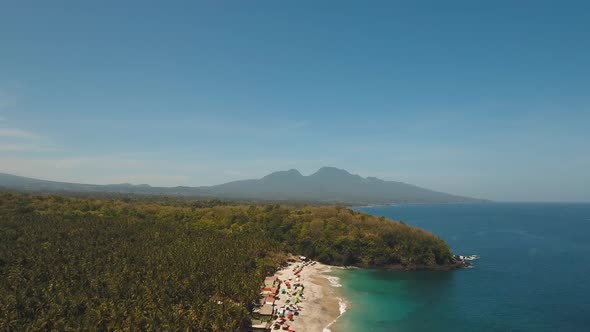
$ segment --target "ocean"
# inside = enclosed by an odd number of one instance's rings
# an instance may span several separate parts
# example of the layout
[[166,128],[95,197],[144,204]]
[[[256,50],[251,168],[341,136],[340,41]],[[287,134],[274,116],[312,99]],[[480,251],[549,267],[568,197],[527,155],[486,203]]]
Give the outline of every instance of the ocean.
[[373,215],[383,216],[431,231],[446,240],[454,253],[464,255],[480,255],[470,268],[447,272],[392,272],[356,269],[335,270],[332,274],[341,287],[347,306],[346,311],[330,329],[334,331],[354,332],[363,331],[590,331],[590,204],[532,203],[485,203],[481,204],[436,204],[366,207],[357,209]]

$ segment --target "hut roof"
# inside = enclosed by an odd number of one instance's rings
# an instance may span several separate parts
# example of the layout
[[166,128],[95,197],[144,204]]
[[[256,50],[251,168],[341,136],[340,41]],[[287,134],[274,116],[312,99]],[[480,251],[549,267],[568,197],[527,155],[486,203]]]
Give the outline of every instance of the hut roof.
[[260,309],[259,313],[260,315],[269,316],[273,314],[273,306],[270,304],[264,304]]

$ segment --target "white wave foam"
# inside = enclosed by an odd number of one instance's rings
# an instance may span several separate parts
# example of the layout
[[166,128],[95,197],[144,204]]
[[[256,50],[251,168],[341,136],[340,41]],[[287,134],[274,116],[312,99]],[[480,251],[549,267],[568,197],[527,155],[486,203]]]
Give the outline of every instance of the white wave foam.
[[346,302],[341,299],[342,298],[338,298],[339,302],[339,306],[340,316],[346,312],[347,306]]
[[329,282],[332,287],[342,287],[342,285],[340,283],[340,278],[335,276],[328,276],[325,278],[327,278]]
[[346,312],[347,306],[346,302],[341,298],[338,297],[337,299],[339,300],[339,309],[340,315],[324,328],[323,328],[322,332],[330,332],[332,331],[328,328],[332,325]]

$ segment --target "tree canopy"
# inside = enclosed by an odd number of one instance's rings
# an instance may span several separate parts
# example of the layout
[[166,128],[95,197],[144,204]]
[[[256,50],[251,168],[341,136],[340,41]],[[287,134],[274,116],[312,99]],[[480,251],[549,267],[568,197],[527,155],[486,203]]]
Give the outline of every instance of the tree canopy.
[[443,240],[423,230],[383,218],[375,217],[337,206],[291,206],[287,204],[234,204],[230,202],[143,198],[71,197],[52,195],[7,194],[0,194],[0,330],[156,329],[161,330],[239,331],[248,326],[250,312],[259,299],[260,285],[264,276],[272,272],[288,253],[304,255],[328,264],[367,267],[385,267],[390,265],[434,267],[451,263],[452,257],[449,248]]

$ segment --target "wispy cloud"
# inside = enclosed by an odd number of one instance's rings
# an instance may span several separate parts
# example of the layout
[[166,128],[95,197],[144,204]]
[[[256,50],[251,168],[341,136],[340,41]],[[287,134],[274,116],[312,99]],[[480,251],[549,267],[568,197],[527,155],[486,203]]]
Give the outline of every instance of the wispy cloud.
[[36,144],[24,143],[4,143],[0,142],[0,152],[53,152],[62,150],[58,147],[52,146],[48,146]]
[[158,173],[124,173],[120,174],[116,174],[98,177],[94,178],[91,182],[101,184],[117,184],[121,183],[144,184],[148,184],[154,186],[170,186],[187,184],[186,183],[191,177],[184,175],[173,175]]
[[[174,169],[165,167],[168,163],[156,160],[127,158],[123,156],[107,155],[53,158],[4,155],[0,164],[0,172],[43,179],[59,181],[85,183],[108,184],[121,183],[148,184],[156,186],[173,186],[190,184],[190,180],[195,171],[199,170],[198,165],[192,165],[193,172],[185,172],[184,168]],[[14,150],[18,149],[18,146],[0,145]]]
[[[55,144],[49,139],[34,132],[17,128],[0,128],[0,152],[11,153],[40,152],[48,152],[63,151],[62,147]],[[2,121],[1,117],[0,121]]]
[[[242,160],[222,160],[207,158],[199,158],[188,160],[177,160],[172,163],[172,159],[131,153],[107,155],[63,156],[15,154],[11,152],[4,152],[0,151],[0,172],[50,180],[70,182],[106,184],[127,182],[137,184],[145,183],[156,186],[170,186],[187,185],[194,186],[218,184],[233,180],[259,178],[273,171],[294,168],[300,168],[305,174],[315,172],[319,166],[328,165],[333,163],[303,160],[275,159],[270,158],[246,161]],[[22,147],[5,145],[5,148],[15,150]],[[298,167],[303,165],[304,169]]]
[[41,138],[41,136],[37,134],[30,131],[14,128],[0,128],[0,137],[11,138],[33,139],[37,139]]

